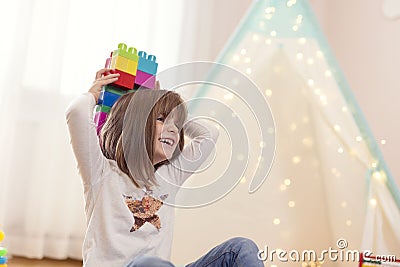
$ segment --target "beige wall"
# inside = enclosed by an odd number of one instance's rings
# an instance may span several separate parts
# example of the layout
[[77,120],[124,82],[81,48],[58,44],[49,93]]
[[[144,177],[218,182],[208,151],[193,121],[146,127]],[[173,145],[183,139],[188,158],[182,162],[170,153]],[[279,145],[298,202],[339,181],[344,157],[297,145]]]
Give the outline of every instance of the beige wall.
[[400,19],[390,20],[385,18],[382,11],[383,0],[364,1],[360,0],[309,0],[319,20],[332,49],[363,112],[374,135],[377,140],[386,139],[386,145],[379,144],[388,165],[398,185],[400,185],[400,165],[398,161],[400,145],[400,107],[399,103],[400,97]]

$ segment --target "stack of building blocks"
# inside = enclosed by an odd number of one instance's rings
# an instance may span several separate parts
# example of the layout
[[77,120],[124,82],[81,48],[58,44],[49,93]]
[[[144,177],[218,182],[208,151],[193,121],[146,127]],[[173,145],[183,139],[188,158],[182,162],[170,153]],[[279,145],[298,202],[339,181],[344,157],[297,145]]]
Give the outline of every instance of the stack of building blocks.
[[[7,256],[6,258],[7,253],[7,249],[3,247],[0,247],[0,267],[7,267]],[[4,238],[4,231],[3,233],[0,229],[0,243]]]
[[126,44],[120,42],[118,49],[114,50],[106,60],[105,67],[111,69],[111,71],[105,75],[116,73],[119,73],[120,75],[117,81],[103,87],[96,107],[96,111],[94,119],[96,124],[97,134],[99,134],[106,120],[111,108],[121,95],[134,91],[139,88],[154,89],[155,87],[158,64],[154,55],[147,55],[147,53],[143,51],[137,52],[137,49],[133,47],[128,48]]

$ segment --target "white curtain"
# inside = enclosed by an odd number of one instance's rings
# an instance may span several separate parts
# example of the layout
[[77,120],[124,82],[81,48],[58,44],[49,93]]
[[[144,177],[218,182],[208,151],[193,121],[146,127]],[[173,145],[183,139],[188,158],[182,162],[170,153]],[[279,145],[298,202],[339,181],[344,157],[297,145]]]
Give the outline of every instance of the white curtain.
[[0,228],[7,234],[2,245],[8,248],[10,254],[38,258],[45,257],[60,258],[81,258],[81,249],[85,226],[83,195],[82,188],[69,142],[64,115],[64,111],[73,97],[88,90],[97,70],[103,67],[106,59],[120,41],[157,56],[160,70],[176,64],[179,60],[180,40],[184,0],[154,0],[150,1],[128,0],[107,1],[103,0],[34,0],[30,1],[16,0],[1,3],[0,20],[2,27],[2,39],[0,46],[2,53],[2,64],[0,64],[0,116],[1,120],[0,137],[0,145],[2,152],[0,158]]

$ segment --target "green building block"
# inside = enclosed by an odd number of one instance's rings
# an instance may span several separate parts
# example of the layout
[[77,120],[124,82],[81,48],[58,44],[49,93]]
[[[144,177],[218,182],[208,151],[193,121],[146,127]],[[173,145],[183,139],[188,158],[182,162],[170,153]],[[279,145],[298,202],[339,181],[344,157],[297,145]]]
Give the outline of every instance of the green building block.
[[127,48],[127,45],[123,43],[120,43],[117,50],[114,50],[113,54],[111,55],[115,56],[119,55],[126,58],[133,60],[137,62],[139,61],[139,57],[137,51],[138,50],[134,47],[131,47]]

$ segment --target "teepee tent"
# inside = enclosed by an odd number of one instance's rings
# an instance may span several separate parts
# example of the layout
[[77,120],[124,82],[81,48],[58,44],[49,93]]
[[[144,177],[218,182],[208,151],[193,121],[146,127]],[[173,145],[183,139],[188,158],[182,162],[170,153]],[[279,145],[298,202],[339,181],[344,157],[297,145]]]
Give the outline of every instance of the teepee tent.
[[[261,118],[263,114],[251,114],[252,107],[245,100],[254,92],[245,92],[245,87],[237,94],[224,88],[205,86],[196,91],[195,98],[219,100],[236,117],[240,118],[248,134],[249,159],[246,171],[241,174],[239,169],[240,181],[232,191],[218,201],[195,209],[178,209],[175,232],[173,256],[174,262],[187,262],[200,255],[216,244],[232,236],[243,236],[253,239],[266,255],[275,250],[275,254],[265,260],[265,266],[301,266],[302,262],[313,261],[296,257],[295,250],[301,253],[308,250],[314,250],[319,258],[324,250],[338,250],[331,258],[325,253],[325,266],[357,266],[358,259],[352,259],[351,251],[369,250],[375,255],[400,255],[400,194],[370,130],[309,6],[305,0],[259,0],[254,3],[238,28],[220,55],[217,61],[241,72],[256,84],[263,97],[269,104],[274,120],[267,128],[269,132],[254,134],[258,131],[252,123],[255,117]],[[225,159],[233,160],[243,158],[230,142],[229,125],[221,125],[220,139],[217,145],[214,160],[215,166],[193,176],[185,185],[192,186],[210,182],[218,176]],[[256,168],[264,164],[271,168],[266,179],[255,192],[249,194],[249,184]],[[220,108],[198,104],[191,106],[193,112],[220,120],[226,113]],[[273,149],[272,140],[276,147],[273,166],[256,152],[261,148]],[[286,251],[286,261],[277,259],[278,251]],[[213,79],[222,74],[215,69],[209,76]],[[187,250],[187,236],[190,236],[191,249]],[[237,79],[232,78],[232,83],[239,87]]]

